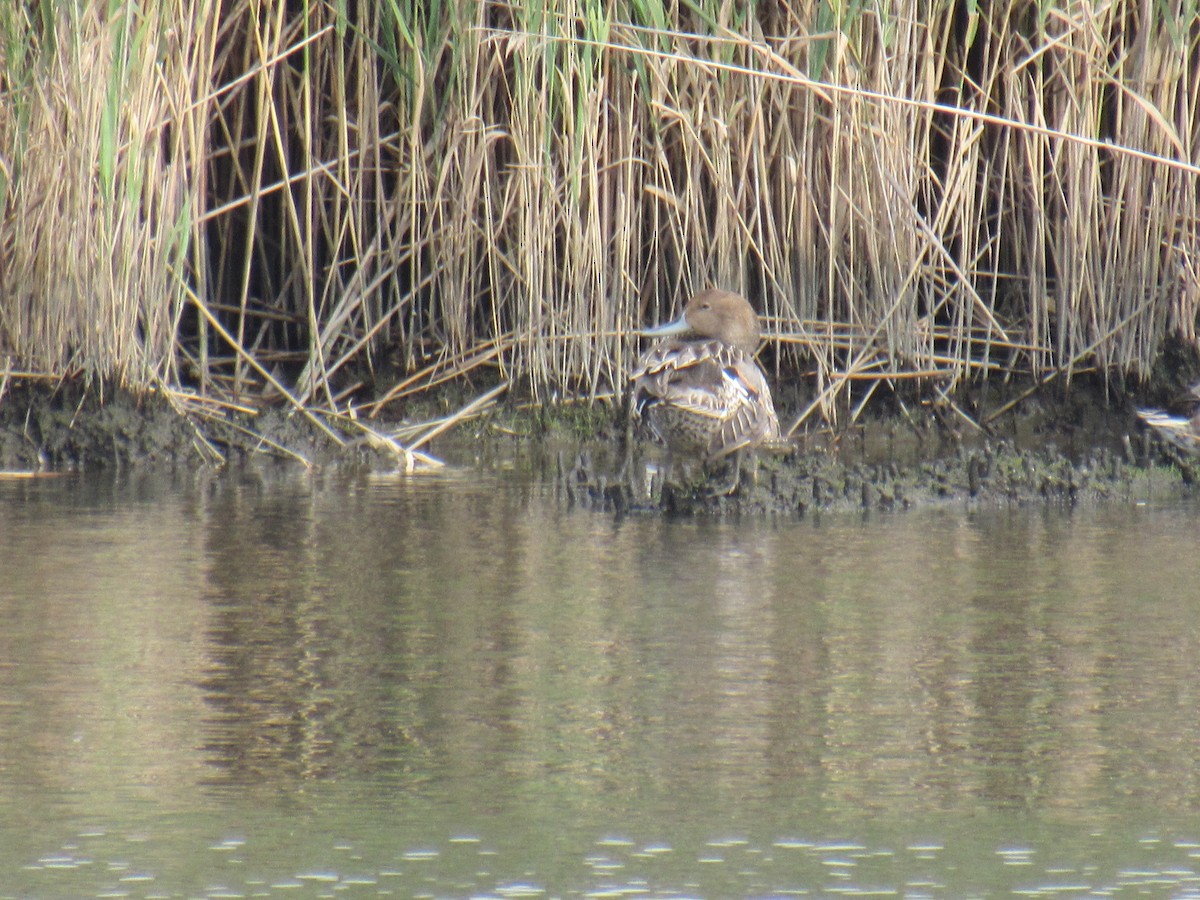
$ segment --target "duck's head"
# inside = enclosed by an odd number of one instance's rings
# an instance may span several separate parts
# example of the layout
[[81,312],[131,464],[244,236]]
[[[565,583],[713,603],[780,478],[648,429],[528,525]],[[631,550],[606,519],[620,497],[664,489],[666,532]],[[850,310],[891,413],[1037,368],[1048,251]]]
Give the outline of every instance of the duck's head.
[[758,317],[750,303],[738,294],[720,289],[707,289],[693,296],[678,319],[642,332],[644,336],[659,337],[682,335],[716,339],[752,354],[757,350],[761,335]]

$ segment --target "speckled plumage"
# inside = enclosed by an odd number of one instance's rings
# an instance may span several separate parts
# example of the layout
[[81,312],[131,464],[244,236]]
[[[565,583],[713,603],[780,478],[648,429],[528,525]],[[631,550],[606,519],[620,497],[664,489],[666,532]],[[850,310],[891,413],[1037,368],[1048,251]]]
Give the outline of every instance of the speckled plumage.
[[699,460],[708,466],[742,449],[752,449],[781,435],[767,379],[752,356],[759,339],[757,316],[744,297],[724,291],[703,291],[692,299],[680,320],[646,333],[652,335],[674,335],[645,351],[634,374],[634,411],[647,421],[652,431],[673,454]]

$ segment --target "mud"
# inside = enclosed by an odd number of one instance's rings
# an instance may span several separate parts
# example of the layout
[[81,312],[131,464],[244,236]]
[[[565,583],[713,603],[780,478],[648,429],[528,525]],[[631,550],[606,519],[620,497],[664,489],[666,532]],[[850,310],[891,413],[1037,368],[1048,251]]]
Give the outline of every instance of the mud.
[[49,387],[26,384],[11,386],[0,398],[0,470],[11,472],[56,472],[148,466],[192,467],[225,463],[239,464],[251,459],[308,460],[317,465],[369,462],[373,455],[360,445],[344,449],[301,416],[282,409],[268,409],[255,416],[231,416],[224,421],[198,420],[182,415],[161,397],[153,394],[136,396],[122,390],[66,383]]
[[[619,413],[606,409],[523,412],[513,405],[488,418],[464,423],[431,450],[460,465],[510,467],[518,457],[532,478],[552,484],[565,504],[619,514],[666,514],[680,516],[805,516],[827,511],[889,511],[942,504],[1079,504],[1140,501],[1191,494],[1198,480],[1196,462],[1159,443],[1137,425],[1131,399],[1117,400],[1084,386],[1066,396],[1035,398],[981,431],[969,422],[970,400],[957,409],[875,410],[867,420],[835,432],[819,428],[799,435],[791,449],[746,461],[739,473],[724,469],[682,484],[662,483],[662,453],[640,439],[627,446]],[[10,472],[59,471],[154,466],[189,467],[267,463],[394,470],[397,458],[354,440],[341,447],[302,415],[274,408],[241,422],[235,416],[221,422],[183,417],[161,398],[71,385],[12,385],[0,399],[0,469]]]
[[779,516],[797,518],[822,512],[893,511],[932,505],[1013,505],[1048,504],[1074,506],[1106,502],[1136,502],[1174,497],[1191,492],[1190,483],[1177,468],[1154,459],[1143,462],[1101,447],[1077,461],[1050,449],[1021,451],[1003,443],[950,456],[907,464],[850,462],[834,454],[797,452],[786,457],[761,459],[754,473],[743,472],[734,490],[725,494],[726,478],[688,485],[663,484],[656,479],[653,467],[634,471],[650,473],[630,480],[596,472],[585,453],[560,475],[560,492],[569,504],[621,514],[660,512],[677,516]]
[[204,462],[192,444],[196,437],[193,427],[165,404],[148,397],[140,401],[126,395],[65,385],[52,388],[33,385],[11,387],[0,402],[0,468],[9,471],[59,471],[153,463]]
[[[802,517],[827,512],[887,512],[934,505],[983,506],[1049,504],[1067,506],[1170,499],[1193,494],[1200,483],[1200,462],[1159,440],[1136,421],[1135,398],[1106,395],[1102,385],[1080,384],[1070,393],[1033,398],[984,428],[971,424],[963,407],[978,408],[983,397],[956,410],[931,409],[917,415],[882,412],[836,434],[820,429],[799,436],[789,453],[760,453],[756,463],[724,468],[692,480],[662,478],[665,460],[644,442],[635,442],[632,453],[615,459],[605,446],[585,447],[573,457],[558,460],[554,477],[564,502],[623,515],[651,512],[679,516],[749,516]],[[1001,406],[993,396],[992,409]]]

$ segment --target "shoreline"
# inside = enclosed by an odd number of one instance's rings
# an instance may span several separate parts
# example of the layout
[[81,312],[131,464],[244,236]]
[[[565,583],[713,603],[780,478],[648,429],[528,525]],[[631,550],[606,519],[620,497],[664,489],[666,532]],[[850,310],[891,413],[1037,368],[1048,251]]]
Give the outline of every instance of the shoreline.
[[[882,411],[838,433],[823,428],[798,436],[791,451],[760,454],[756,465],[747,466],[736,493],[715,493],[710,484],[646,490],[661,450],[643,441],[635,442],[632,468],[623,462],[621,414],[611,406],[567,412],[502,404],[477,417],[461,420],[428,449],[470,469],[511,464],[512,457],[523,457],[531,478],[551,482],[566,505],[620,514],[659,513],[682,516],[803,516],[825,511],[888,511],[947,505],[1081,505],[1187,497],[1195,493],[1196,474],[1191,464],[1142,430],[1131,413],[1115,404],[1103,406],[1084,388],[1064,397],[1025,403],[990,435],[960,426],[943,410],[926,408],[914,415]],[[220,447],[227,467],[269,463],[335,470],[396,471],[402,462],[394,449],[360,437],[338,444],[306,417],[276,406],[247,417],[247,424],[195,421],[158,396],[60,385],[55,391],[38,385],[16,385],[0,401],[0,472],[8,477],[144,467],[214,468],[213,448]],[[444,415],[448,397],[423,408],[432,415]]]

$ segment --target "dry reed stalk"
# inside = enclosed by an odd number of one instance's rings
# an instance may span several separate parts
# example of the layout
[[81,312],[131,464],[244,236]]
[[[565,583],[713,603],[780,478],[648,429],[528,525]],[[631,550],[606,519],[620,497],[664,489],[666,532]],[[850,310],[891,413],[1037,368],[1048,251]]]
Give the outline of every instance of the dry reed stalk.
[[410,474],[421,468],[429,470],[440,468],[444,465],[442,461],[416,450],[415,447],[404,444],[394,436],[386,434],[353,417],[338,416],[339,421],[348,428],[359,431],[366,442],[375,449],[391,453],[402,461],[404,473]]
[[460,354],[451,356],[447,352],[438,360],[399,382],[380,398],[365,407],[369,418],[374,418],[386,406],[401,398],[422,392],[461,377],[481,366],[490,364],[516,343],[511,334],[487,342],[477,347],[468,348]]
[[[211,404],[205,402],[210,398],[202,398],[190,393],[177,390],[166,385],[160,385],[154,390],[159,394],[179,413],[190,426],[194,435],[193,444],[198,456],[206,462],[217,466],[224,465],[226,458],[197,424],[199,419],[212,418]],[[200,404],[200,409],[196,408],[195,404]]]
[[[6,238],[0,245],[0,347],[25,371],[61,371],[72,364],[146,383],[183,383],[236,403],[265,384],[302,407],[335,413],[351,400],[343,374],[399,353],[401,378],[370,410],[488,364],[538,398],[622,392],[641,323],[676,310],[692,290],[713,283],[751,295],[778,332],[777,374],[814,368],[819,410],[828,421],[856,416],[878,380],[929,378],[945,391],[965,377],[1074,371],[1079,365],[1147,372],[1167,332],[1194,340],[1200,288],[1194,266],[1200,199],[1200,29],[1186,0],[1096,5],[857,3],[805,0],[783,5],[558,2],[303,5],[234,0],[216,18],[206,3],[177,1],[150,12],[60,11],[58,53],[5,77],[16,88],[0,98],[0,148],[26,146],[18,166],[0,150]],[[68,143],[65,110],[84,145]]]
[[453,414],[435,422],[427,423],[427,427],[421,432],[417,438],[408,444],[408,450],[414,451],[437,436],[466,420],[479,415],[482,411],[493,405],[498,397],[508,389],[509,385],[506,381],[489,390],[461,408]]
[[185,287],[174,274],[184,269],[190,249],[192,215],[202,206],[201,189],[189,176],[201,168],[203,147],[190,140],[208,112],[201,88],[194,79],[214,47],[209,3],[180,1],[145,7],[45,3],[36,22],[22,6],[4,13],[7,47],[11,51],[4,58],[5,93],[0,94],[0,148],[17,153],[5,170],[0,275],[0,345],[30,370],[59,373],[79,365],[96,378],[115,377],[134,386],[178,377],[173,367]]
[[[1144,313],[1144,309],[1140,307],[1132,310],[1125,320],[1113,324],[1108,332],[1099,336],[1089,345],[1080,349],[1075,357],[1066,364],[1043,375],[1029,387],[984,417],[982,421],[985,425],[1012,410],[1026,399],[1039,391],[1058,377],[1076,372],[1095,372],[1097,367],[1082,365],[1083,361],[1093,356],[1101,344],[1112,339],[1114,335],[1128,327],[1133,321]],[[1151,301],[1145,299],[1143,306]]]
[[221,417],[217,420],[224,427],[237,431],[255,441],[259,448],[265,447],[281,457],[290,459],[301,464],[307,471],[315,471],[318,467],[309,459],[297,451],[291,449],[268,437],[226,417]]
[[[290,393],[287,388],[266,369],[253,354],[249,353],[238,343],[236,339],[203,304],[197,297],[192,297],[193,303],[211,329],[235,350],[236,355],[255,371],[268,383],[298,412],[336,443],[342,445],[346,442],[330,428],[322,419]],[[238,386],[235,381],[234,391],[236,395]]]

